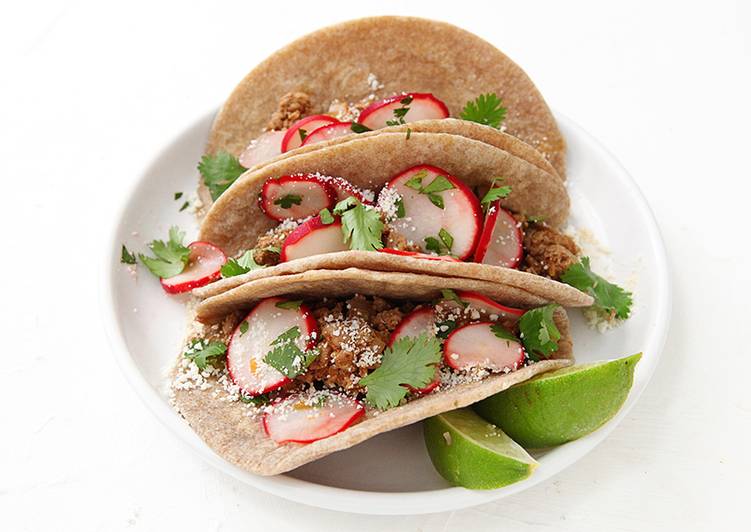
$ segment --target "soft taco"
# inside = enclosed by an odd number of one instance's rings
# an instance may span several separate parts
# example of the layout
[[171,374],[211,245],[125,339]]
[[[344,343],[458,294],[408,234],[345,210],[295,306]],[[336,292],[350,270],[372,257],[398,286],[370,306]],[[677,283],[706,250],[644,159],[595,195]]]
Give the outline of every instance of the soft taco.
[[[555,174],[565,176],[565,144],[550,110],[532,82],[520,67],[489,43],[468,32],[446,23],[410,17],[373,17],[348,22],[325,28],[301,38],[275,53],[259,65],[242,80],[222,107],[213,125],[207,148],[208,153],[228,152],[236,157],[248,168],[280,154],[334,138],[427,119],[461,118],[500,128],[532,147],[523,151]],[[506,145],[510,142],[499,130],[464,129],[457,131],[456,124],[447,125],[444,131],[438,123],[427,126],[430,131],[465,134],[477,140]],[[534,150],[545,156],[543,162]]]
[[[472,287],[492,290],[485,293],[461,290],[467,280],[358,270],[353,272],[307,272],[304,282],[283,282],[280,277],[248,282],[244,291],[235,293],[232,306],[223,307],[224,314],[209,325],[193,320],[185,347],[174,370],[171,388],[175,407],[197,433],[219,456],[248,471],[264,475],[280,474],[371,437],[480,400],[545,371],[570,365],[573,354],[565,311],[554,305],[524,309],[502,305],[505,293],[495,285]],[[197,305],[198,314],[215,299],[211,297]],[[413,277],[424,279],[415,284]]]

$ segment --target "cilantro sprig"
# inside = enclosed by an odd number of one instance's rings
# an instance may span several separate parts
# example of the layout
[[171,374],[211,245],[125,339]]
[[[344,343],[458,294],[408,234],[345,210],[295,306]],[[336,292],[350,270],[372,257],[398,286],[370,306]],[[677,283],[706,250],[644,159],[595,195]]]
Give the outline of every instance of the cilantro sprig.
[[426,249],[434,252],[439,255],[449,255],[451,252],[454,240],[453,236],[445,229],[441,228],[438,233],[438,237],[425,237],[424,240]]
[[220,271],[223,278],[231,277],[244,274],[252,270],[264,268],[266,266],[257,264],[252,250],[245,251],[238,259],[231,258],[221,267]]
[[194,362],[200,370],[206,369],[209,359],[221,356],[225,354],[227,350],[227,346],[222,342],[217,341],[209,342],[205,339],[197,338],[192,340],[184,353],[184,356]]
[[350,249],[370,251],[381,249],[384,245],[381,240],[384,226],[378,211],[371,207],[367,207],[355,198],[350,196],[336,204],[333,210],[333,215],[341,216],[342,230],[344,242],[349,244]]
[[632,294],[619,286],[609,282],[591,270],[589,257],[582,257],[579,263],[569,266],[563,273],[561,277],[562,281],[592,296],[595,301],[594,308],[609,320],[618,319],[625,319],[629,317],[633,300]]
[[182,244],[185,233],[175,226],[169,229],[169,240],[166,242],[159,240],[153,241],[148,245],[155,257],[150,257],[143,254],[139,254],[140,261],[156,276],[162,278],[168,278],[180,274],[188,263],[190,253],[190,249]]
[[288,378],[294,378],[303,373],[319,354],[318,350],[312,349],[304,351],[298,347],[295,341],[301,335],[299,326],[293,326],[277,337],[270,345],[274,348],[266,354],[264,358],[265,362],[273,367]]
[[553,304],[549,304],[542,307],[529,310],[522,315],[519,321],[520,336],[525,349],[530,358],[536,361],[549,358],[554,352],[558,350],[558,341],[561,337],[560,332],[554,322],[553,315],[556,309],[560,305]]
[[488,208],[490,204],[500,199],[506,198],[511,193],[512,189],[510,185],[496,186],[496,182],[504,178],[497,178],[492,181],[490,188],[480,202],[484,209]]
[[420,170],[411,178],[404,185],[417,191],[421,194],[427,195],[429,200],[437,207],[441,209],[445,208],[443,197],[438,193],[455,188],[454,184],[449,181],[447,177],[442,175],[438,175],[427,185],[423,186],[423,180],[429,173],[425,170]]
[[120,263],[132,265],[136,264],[136,255],[129,251],[123,243],[121,251],[121,258]]
[[292,207],[292,205],[300,205],[302,202],[302,196],[295,194],[286,194],[280,198],[276,199],[273,203],[279,206],[284,209],[288,209]]
[[398,405],[406,396],[408,392],[407,385],[417,389],[426,387],[435,377],[436,367],[441,358],[441,345],[435,337],[425,334],[415,337],[404,337],[398,340],[390,347],[384,351],[381,365],[377,369],[361,379],[358,383],[367,387],[366,400],[371,406],[384,410]]
[[409,111],[409,106],[412,102],[413,98],[412,96],[406,96],[399,101],[402,107],[393,109],[394,119],[386,121],[386,126],[394,126],[404,124],[406,123],[405,118],[406,115]]
[[246,170],[239,162],[238,158],[225,151],[220,151],[214,155],[204,155],[198,165],[198,169],[202,176],[205,184],[209,190],[212,200],[216,201],[227,188]]
[[475,100],[467,102],[460,116],[462,119],[475,122],[497,128],[499,128],[506,116],[507,110],[503,105],[502,99],[498,97],[495,93],[480,94]]

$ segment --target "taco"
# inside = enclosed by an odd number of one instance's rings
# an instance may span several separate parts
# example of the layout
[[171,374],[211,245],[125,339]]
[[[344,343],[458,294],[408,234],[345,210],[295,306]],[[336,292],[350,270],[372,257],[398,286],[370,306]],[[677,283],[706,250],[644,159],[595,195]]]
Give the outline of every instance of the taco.
[[472,138],[492,143],[509,143],[500,129],[532,147],[523,151],[537,161],[537,149],[554,169],[551,174],[565,176],[565,143],[550,111],[537,89],[521,68],[489,43],[468,32],[446,23],[410,17],[373,17],[348,22],[325,28],[301,38],[273,54],[245,77],[226,101],[215,120],[207,146],[207,153],[229,152],[248,169],[280,154],[319,142],[394,125],[398,126],[427,119],[461,118],[491,126],[484,132],[478,129],[456,131],[456,124],[445,126],[453,131],[441,131],[440,125],[432,124],[429,131],[467,134]]
[[[428,283],[414,284],[410,275],[357,270],[358,277],[338,272],[312,272],[304,282],[286,283],[280,277],[248,282],[222,317],[208,326],[195,319],[173,374],[171,388],[175,407],[200,437],[220,456],[249,472],[265,475],[282,473],[380,434],[449,410],[472,404],[537,374],[572,364],[572,346],[565,312],[554,304],[525,310],[504,305],[504,292],[491,284],[493,298],[484,293],[440,287],[463,287],[465,279],[440,278],[442,283],[432,288]],[[213,304],[210,297],[195,308]]]

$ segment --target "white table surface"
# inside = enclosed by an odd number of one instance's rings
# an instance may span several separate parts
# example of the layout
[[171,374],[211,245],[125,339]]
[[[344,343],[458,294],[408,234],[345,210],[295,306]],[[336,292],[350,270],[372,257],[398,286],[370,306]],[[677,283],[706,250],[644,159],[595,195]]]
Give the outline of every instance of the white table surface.
[[[749,125],[751,121],[751,18],[749,8],[727,2],[688,3],[624,2],[619,6],[565,2],[462,2],[378,2],[364,9],[359,2],[253,3],[209,3],[203,8],[139,2],[4,2],[0,8],[0,177],[3,188],[0,322],[3,340],[0,393],[0,530],[179,530],[183,531],[248,530],[565,530],[588,531],[702,530],[723,524],[738,531],[747,506],[751,412],[749,396],[749,223]],[[414,14],[451,21],[492,41],[524,67],[553,107],[574,119],[608,146],[631,172],[651,203],[666,240],[675,286],[673,321],[663,360],[645,394],[621,425],[595,451],[553,479],[516,496],[465,511],[408,517],[366,517],[319,510],[266,495],[211,469],[174,439],[150,414],[119,373],[104,336],[98,311],[97,279],[106,228],[122,193],[160,146],[220,102],[251,67],[279,46],[322,25],[365,14]]]

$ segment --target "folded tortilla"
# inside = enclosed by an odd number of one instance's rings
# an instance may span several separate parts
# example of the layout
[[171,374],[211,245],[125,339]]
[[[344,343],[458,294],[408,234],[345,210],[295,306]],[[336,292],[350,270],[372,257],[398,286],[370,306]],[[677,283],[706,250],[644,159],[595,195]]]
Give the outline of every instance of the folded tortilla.
[[313,114],[325,113],[334,98],[347,102],[358,102],[374,92],[366,80],[373,74],[384,87],[375,90],[379,99],[402,91],[432,93],[446,104],[452,117],[459,117],[465,104],[481,94],[493,92],[502,98],[508,111],[504,124],[505,131],[520,139],[545,155],[560,176],[565,176],[565,143],[551,112],[538,90],[520,67],[489,43],[471,33],[446,23],[417,18],[385,16],[354,20],[321,29],[297,40],[273,54],[250,72],[234,90],[216,117],[208,142],[207,151],[225,150],[236,155],[263,132],[281,97],[289,92],[302,91],[311,97]]
[[[363,420],[332,436],[307,444],[288,443],[279,445],[266,435],[259,419],[248,416],[242,404],[225,400],[215,377],[211,377],[207,386],[174,390],[174,406],[200,437],[220,456],[244,470],[261,475],[272,475],[286,472],[337,451],[349,448],[376,435],[408,425],[437,414],[472,404],[541,373],[570,365],[574,357],[567,316],[561,307],[554,314],[555,322],[562,335],[554,358],[529,365],[511,373],[491,375],[480,381],[460,384],[449,389],[414,398],[405,404],[381,412],[368,406]],[[308,272],[302,282],[283,282],[280,277],[248,282],[249,290],[242,291],[231,306],[222,307],[228,312],[235,311],[266,297],[281,295],[316,299],[325,296],[378,295],[383,297],[424,301],[440,295],[440,288],[414,283],[415,278],[434,280],[427,276],[367,271],[357,271],[357,275],[347,277],[345,272]],[[482,292],[482,286],[472,285],[468,287],[504,303],[510,303],[496,287]],[[452,279],[448,285],[457,288],[467,279]],[[201,305],[211,302],[211,297],[196,308],[200,314]],[[393,291],[384,290],[395,284]]]

